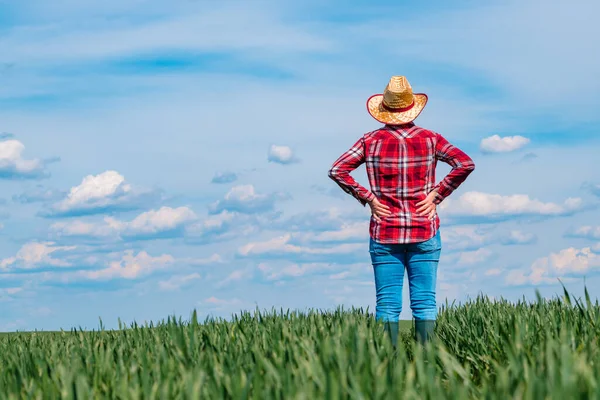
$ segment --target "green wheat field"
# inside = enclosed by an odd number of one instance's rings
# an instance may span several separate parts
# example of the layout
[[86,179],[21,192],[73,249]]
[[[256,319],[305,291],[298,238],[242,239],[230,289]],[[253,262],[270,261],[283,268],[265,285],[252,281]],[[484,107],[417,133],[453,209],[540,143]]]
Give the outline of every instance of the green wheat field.
[[572,299],[568,293],[554,299],[538,298],[536,302],[492,301],[482,296],[458,306],[443,306],[439,316],[436,340],[425,348],[413,343],[410,322],[404,326],[400,346],[395,351],[389,343],[382,327],[367,310],[357,309],[326,312],[287,312],[275,311],[238,314],[229,321],[213,319],[199,322],[194,313],[189,321],[169,319],[153,326],[133,325],[114,330],[12,333],[0,335],[0,399],[382,399],[600,399],[600,308],[597,301],[592,303],[586,290],[584,299]]

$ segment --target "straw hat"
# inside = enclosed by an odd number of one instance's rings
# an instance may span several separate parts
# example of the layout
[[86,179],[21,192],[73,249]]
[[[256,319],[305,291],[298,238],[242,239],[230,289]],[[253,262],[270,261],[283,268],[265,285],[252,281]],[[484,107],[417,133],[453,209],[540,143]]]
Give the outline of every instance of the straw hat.
[[405,124],[413,121],[421,113],[427,102],[428,98],[426,94],[420,93],[413,94],[411,86],[405,76],[393,76],[390,80],[383,94],[377,94],[370,97],[367,101],[367,108],[370,115],[378,121],[385,124],[396,125]]

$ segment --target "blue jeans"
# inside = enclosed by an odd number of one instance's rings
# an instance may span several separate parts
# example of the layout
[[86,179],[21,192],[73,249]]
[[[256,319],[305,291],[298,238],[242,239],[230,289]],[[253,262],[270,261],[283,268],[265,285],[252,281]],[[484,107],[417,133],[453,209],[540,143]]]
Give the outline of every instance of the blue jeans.
[[402,309],[402,293],[405,269],[407,271],[410,293],[410,306],[415,320],[435,320],[437,315],[436,298],[436,285],[437,269],[442,247],[439,229],[435,236],[428,240],[423,242],[403,244],[383,244],[370,240],[370,253],[374,271],[376,291],[376,319],[391,322],[398,322]]

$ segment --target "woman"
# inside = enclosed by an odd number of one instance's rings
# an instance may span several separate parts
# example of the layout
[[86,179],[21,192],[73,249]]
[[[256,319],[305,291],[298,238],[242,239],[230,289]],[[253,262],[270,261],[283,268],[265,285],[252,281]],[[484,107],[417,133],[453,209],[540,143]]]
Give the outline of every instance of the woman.
[[[472,159],[439,134],[417,126],[413,122],[425,107],[428,99],[424,93],[414,93],[405,76],[393,76],[389,82],[383,94],[374,95],[367,100],[367,109],[371,116],[386,125],[364,135],[334,163],[328,175],[346,192],[352,195],[364,206],[368,204],[371,210],[370,233],[370,254],[374,271],[376,291],[376,318],[385,322],[386,329],[395,347],[397,343],[399,318],[402,308],[402,291],[405,269],[408,277],[410,293],[410,304],[415,322],[415,337],[424,344],[432,335],[437,314],[436,299],[436,285],[437,267],[441,251],[439,223],[436,207],[458,187],[475,168]],[[355,181],[349,173],[365,162],[371,190],[366,189]],[[435,170],[438,159],[450,165],[452,169],[439,183],[435,185]]]

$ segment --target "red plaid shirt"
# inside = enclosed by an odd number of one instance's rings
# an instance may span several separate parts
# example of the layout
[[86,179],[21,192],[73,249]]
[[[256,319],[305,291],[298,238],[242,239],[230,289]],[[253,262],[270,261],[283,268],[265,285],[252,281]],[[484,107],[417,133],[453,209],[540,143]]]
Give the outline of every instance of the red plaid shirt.
[[[437,189],[435,204],[439,204],[457,188],[475,168],[473,160],[462,151],[448,142],[443,136],[410,123],[399,126],[388,125],[364,135],[334,163],[329,172],[329,176],[346,192],[352,195],[364,206],[376,197],[391,209],[392,217],[382,218],[379,223],[372,217],[370,223],[370,236],[379,243],[394,244],[426,241],[435,235],[439,227],[439,219],[437,212],[432,220],[418,214],[416,204],[424,199],[432,190]],[[372,192],[365,188],[355,181],[349,173],[365,162],[366,169]],[[452,170],[436,186],[435,181],[435,170],[438,159],[452,166]]]

